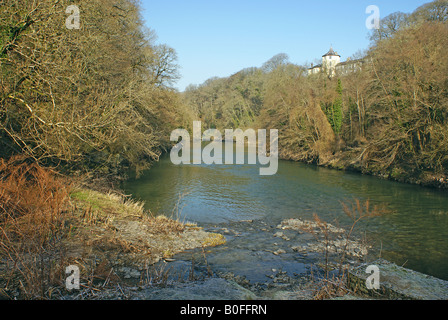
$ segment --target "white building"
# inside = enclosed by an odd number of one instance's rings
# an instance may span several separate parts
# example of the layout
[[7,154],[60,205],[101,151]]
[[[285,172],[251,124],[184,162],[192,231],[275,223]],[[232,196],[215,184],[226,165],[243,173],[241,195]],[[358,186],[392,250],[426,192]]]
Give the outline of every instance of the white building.
[[327,74],[329,77],[333,77],[338,74],[344,74],[356,71],[360,69],[363,63],[363,60],[355,60],[347,59],[347,61],[341,63],[341,57],[338,53],[334,51],[332,47],[331,47],[328,53],[322,56],[322,64],[316,65],[317,66],[312,65],[308,70],[308,75],[317,74],[323,72]]

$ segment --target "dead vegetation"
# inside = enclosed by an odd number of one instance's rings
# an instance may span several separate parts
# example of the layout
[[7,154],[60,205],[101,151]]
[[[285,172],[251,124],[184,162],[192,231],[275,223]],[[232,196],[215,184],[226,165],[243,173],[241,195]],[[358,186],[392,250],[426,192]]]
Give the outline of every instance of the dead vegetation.
[[30,164],[20,158],[15,158],[8,161],[0,160],[0,256],[3,266],[1,270],[4,294],[11,286],[19,286],[25,298],[38,297],[48,297],[51,293],[51,288],[60,281],[62,272],[62,263],[65,255],[62,241],[66,233],[70,231],[70,227],[67,223],[70,219],[69,195],[70,185],[60,177],[56,176],[50,169],[45,169],[34,163]]
[[220,129],[236,127],[274,129],[279,129],[279,156],[284,159],[312,163],[339,169],[346,169],[387,177],[391,179],[443,188],[447,188],[448,166],[448,93],[446,75],[448,71],[447,49],[448,45],[448,1],[436,0],[427,3],[410,14],[394,13],[381,19],[380,29],[372,31],[372,42],[368,50],[347,58],[364,61],[361,68],[355,72],[337,72],[332,78],[325,72],[308,76],[308,67],[290,62],[285,54],[276,55],[267,63],[270,67],[244,69],[227,78],[212,78],[198,86],[190,86],[183,94],[184,102],[195,110],[207,127]]
[[206,246],[220,245],[225,240],[206,232],[199,227],[161,216],[157,217],[144,209],[144,204],[115,193],[104,193],[79,187],[73,182],[53,171],[40,166],[23,158],[14,158],[8,161],[0,159],[0,296],[9,299],[48,299],[57,298],[71,293],[65,289],[66,267],[72,265],[78,266],[80,270],[81,289],[89,292],[86,297],[112,285],[119,286],[124,278],[128,277],[128,269],[142,277],[149,273],[149,269],[158,261],[169,258],[181,251]]
[[[331,224],[320,219],[318,215],[314,214],[314,221],[301,224],[301,229],[314,235],[322,244],[323,262],[319,266],[317,274],[313,274],[312,277],[316,284],[314,299],[319,300],[343,296],[349,293],[356,294],[347,287],[347,278],[350,265],[347,260],[348,256],[355,257],[362,259],[367,255],[368,244],[366,239],[355,240],[355,230],[362,221],[389,213],[385,206],[379,205],[372,205],[369,200],[362,202],[358,199],[347,203],[341,202],[344,213],[351,219],[351,225],[347,228],[340,228],[336,227]],[[323,275],[318,271],[323,269]]]

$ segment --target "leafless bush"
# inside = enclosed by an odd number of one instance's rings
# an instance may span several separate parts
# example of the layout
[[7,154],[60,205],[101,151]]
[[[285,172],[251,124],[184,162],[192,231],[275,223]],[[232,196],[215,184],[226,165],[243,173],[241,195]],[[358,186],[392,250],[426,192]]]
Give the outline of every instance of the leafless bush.
[[343,245],[339,255],[339,259],[336,259],[338,272],[336,275],[329,272],[333,269],[330,259],[331,249],[330,251],[331,244],[334,240],[334,235],[340,235],[340,233],[334,231],[334,226],[324,221],[316,214],[314,214],[314,222],[312,226],[304,225],[303,230],[323,239],[323,246],[324,262],[322,266],[324,270],[324,275],[318,280],[315,299],[324,299],[336,296],[344,295],[350,292],[346,284],[348,271],[346,258],[349,254],[349,245],[352,241],[355,229],[359,224],[363,220],[383,215],[389,212],[384,205],[372,205],[369,200],[362,202],[357,198],[351,202],[341,202],[344,213],[351,219],[352,223],[343,233]]
[[1,275],[5,293],[11,286],[18,285],[21,290],[21,294],[26,298],[41,298],[50,297],[54,285],[59,285],[64,271],[62,267],[65,258],[63,246],[61,242],[68,227],[67,223],[70,210],[68,205],[70,185],[60,177],[50,170],[41,167],[35,163],[28,163],[22,159],[14,158],[8,161],[0,159],[0,262],[6,266],[6,271]]

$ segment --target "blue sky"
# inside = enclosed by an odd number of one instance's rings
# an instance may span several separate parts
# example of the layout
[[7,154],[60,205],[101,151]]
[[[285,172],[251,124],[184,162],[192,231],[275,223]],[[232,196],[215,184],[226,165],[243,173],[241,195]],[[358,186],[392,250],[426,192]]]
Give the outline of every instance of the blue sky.
[[327,52],[331,45],[342,57],[343,61],[357,52],[368,48],[369,44],[368,36],[369,32],[365,25],[368,15],[365,9],[370,5],[378,6],[382,17],[397,11],[409,13],[430,0],[341,0],[337,1],[269,0],[141,0],[143,15],[147,26],[157,33],[157,43],[165,43],[177,51],[181,77],[176,86],[181,92],[188,84],[200,84],[213,76],[226,77],[248,67],[259,67],[277,53],[287,53],[292,63],[303,64],[313,62]]

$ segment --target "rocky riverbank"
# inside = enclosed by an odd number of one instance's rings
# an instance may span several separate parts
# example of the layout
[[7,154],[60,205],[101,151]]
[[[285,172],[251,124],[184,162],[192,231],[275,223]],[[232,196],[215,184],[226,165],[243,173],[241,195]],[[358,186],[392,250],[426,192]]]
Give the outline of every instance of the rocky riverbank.
[[[414,299],[416,294],[423,293],[418,297],[432,297],[442,291],[445,282],[394,266],[397,274],[391,275],[390,267],[384,268],[384,283],[388,288],[381,294],[372,294],[359,286],[360,281],[365,283],[366,277],[363,267],[370,248],[358,238],[346,239],[346,229],[326,223],[324,229],[320,221],[300,219],[287,219],[275,226],[263,221],[243,221],[236,223],[207,227],[208,231],[194,226],[188,227],[182,237],[176,236],[159,238],[166,247],[178,248],[178,254],[168,256],[159,255],[151,266],[139,264],[128,255],[120,261],[116,260],[112,262],[114,273],[121,275],[121,281],[106,286],[97,291],[87,288],[75,293],[64,295],[61,299],[138,300],[302,300],[325,299]],[[130,242],[134,237],[148,236],[132,223],[126,227],[122,227],[121,231]],[[418,278],[419,282],[412,290],[413,296],[390,294],[402,290],[404,284]],[[429,281],[436,281],[440,288],[434,293],[427,285],[422,292],[418,287]],[[219,245],[205,248],[204,244],[207,239],[224,239],[228,241],[220,241]],[[343,267],[344,277],[338,277],[338,267]],[[414,277],[396,279],[403,274]],[[300,264],[308,264],[307,268],[300,270]],[[325,277],[325,269],[330,271],[329,277]],[[343,254],[346,258],[341,265],[341,258]],[[381,267],[392,265],[381,262]],[[354,274],[358,277],[354,287]],[[120,227],[120,222],[113,225]],[[324,258],[328,253],[328,261]],[[239,268],[233,269],[237,263]],[[257,278],[257,274],[265,275]]]
[[[112,300],[120,299],[163,300],[301,300],[342,298],[371,299],[364,291],[353,289],[347,280],[349,272],[368,260],[370,246],[343,228],[320,220],[316,217],[312,220],[297,218],[286,219],[276,223],[263,219],[199,226],[161,216],[157,217],[143,209],[143,204],[113,193],[98,192],[87,188],[75,188],[70,194],[72,209],[71,214],[65,222],[68,233],[61,239],[62,243],[57,252],[42,257],[41,265],[51,272],[45,283],[49,289],[48,295],[51,299]],[[20,274],[15,278],[6,262],[0,265],[0,280],[8,282],[2,293],[4,298],[20,299],[24,296]],[[64,271],[68,265],[80,268],[80,290],[67,290],[64,281],[67,276]],[[426,278],[419,276],[420,282]]]
[[[125,285],[127,280],[137,278],[142,283],[150,283],[161,276],[154,273],[153,265],[160,261],[171,261],[173,255],[186,250],[216,246],[225,243],[225,237],[219,233],[208,232],[194,224],[181,223],[180,221],[162,216],[155,216],[143,209],[143,204],[128,199],[115,193],[105,193],[86,188],[75,188],[70,195],[72,208],[67,211],[64,223],[66,232],[57,240],[57,246],[53,245],[51,251],[41,253],[40,256],[30,257],[25,254],[0,261],[0,298],[13,299],[33,298],[26,293],[22,281],[35,281],[31,284],[46,286],[52,293],[42,292],[56,299],[63,297],[72,297],[83,298],[108,291],[109,285]],[[67,292],[64,281],[67,276],[64,272],[67,266],[79,267],[81,287],[79,291]],[[23,268],[28,268],[32,265],[36,272],[46,272],[42,276],[23,273]]]
[[448,188],[448,175],[431,172],[406,170],[401,168],[392,168],[387,170],[370,168],[364,168],[357,164],[352,163],[351,159],[339,159],[337,160],[331,161],[321,164],[321,166],[333,169],[345,171],[355,172],[360,174],[369,175],[382,179],[426,187],[447,190]]
[[359,162],[354,162],[355,156],[349,152],[339,152],[333,155],[327,155],[322,158],[308,162],[303,160],[302,156],[289,153],[280,154],[280,159],[288,161],[301,162],[314,165],[321,167],[342,171],[352,172],[360,174],[373,176],[381,179],[416,185],[444,190],[448,190],[448,177],[446,174],[412,169],[410,170],[398,167],[385,169],[384,168],[366,167]]
[[[322,288],[324,270],[335,270],[339,266],[341,253],[346,251],[348,258],[345,262],[352,266],[361,261],[367,252],[362,242],[354,240],[343,242],[345,230],[329,224],[326,225],[332,240],[325,238],[319,224],[314,221],[298,219],[288,219],[277,225],[271,225],[264,221],[245,221],[215,226],[207,226],[207,230],[215,234],[220,234],[226,238],[226,243],[219,246],[190,250],[174,255],[172,259],[162,260],[152,267],[152,276],[155,281],[151,284],[142,280],[141,272],[135,270],[129,273],[128,286],[119,289],[113,288],[94,295],[94,299],[195,300],[228,300],[266,299],[279,300],[310,300],[318,297]],[[326,263],[323,257],[326,250],[331,257]],[[342,291],[335,295],[340,295]]]
[[[162,260],[169,260],[177,253],[187,250],[219,245],[225,243],[225,238],[220,234],[208,232],[195,224],[183,223],[175,219],[171,219],[164,216],[154,216],[149,212],[144,211],[142,203],[127,200],[115,194],[106,194],[91,190],[84,189],[73,193],[72,197],[80,209],[77,230],[67,241],[68,251],[72,254],[79,254],[107,258],[112,266],[117,270],[132,266],[142,271],[146,266],[153,265]],[[75,248],[82,248],[82,254],[80,250]]]

